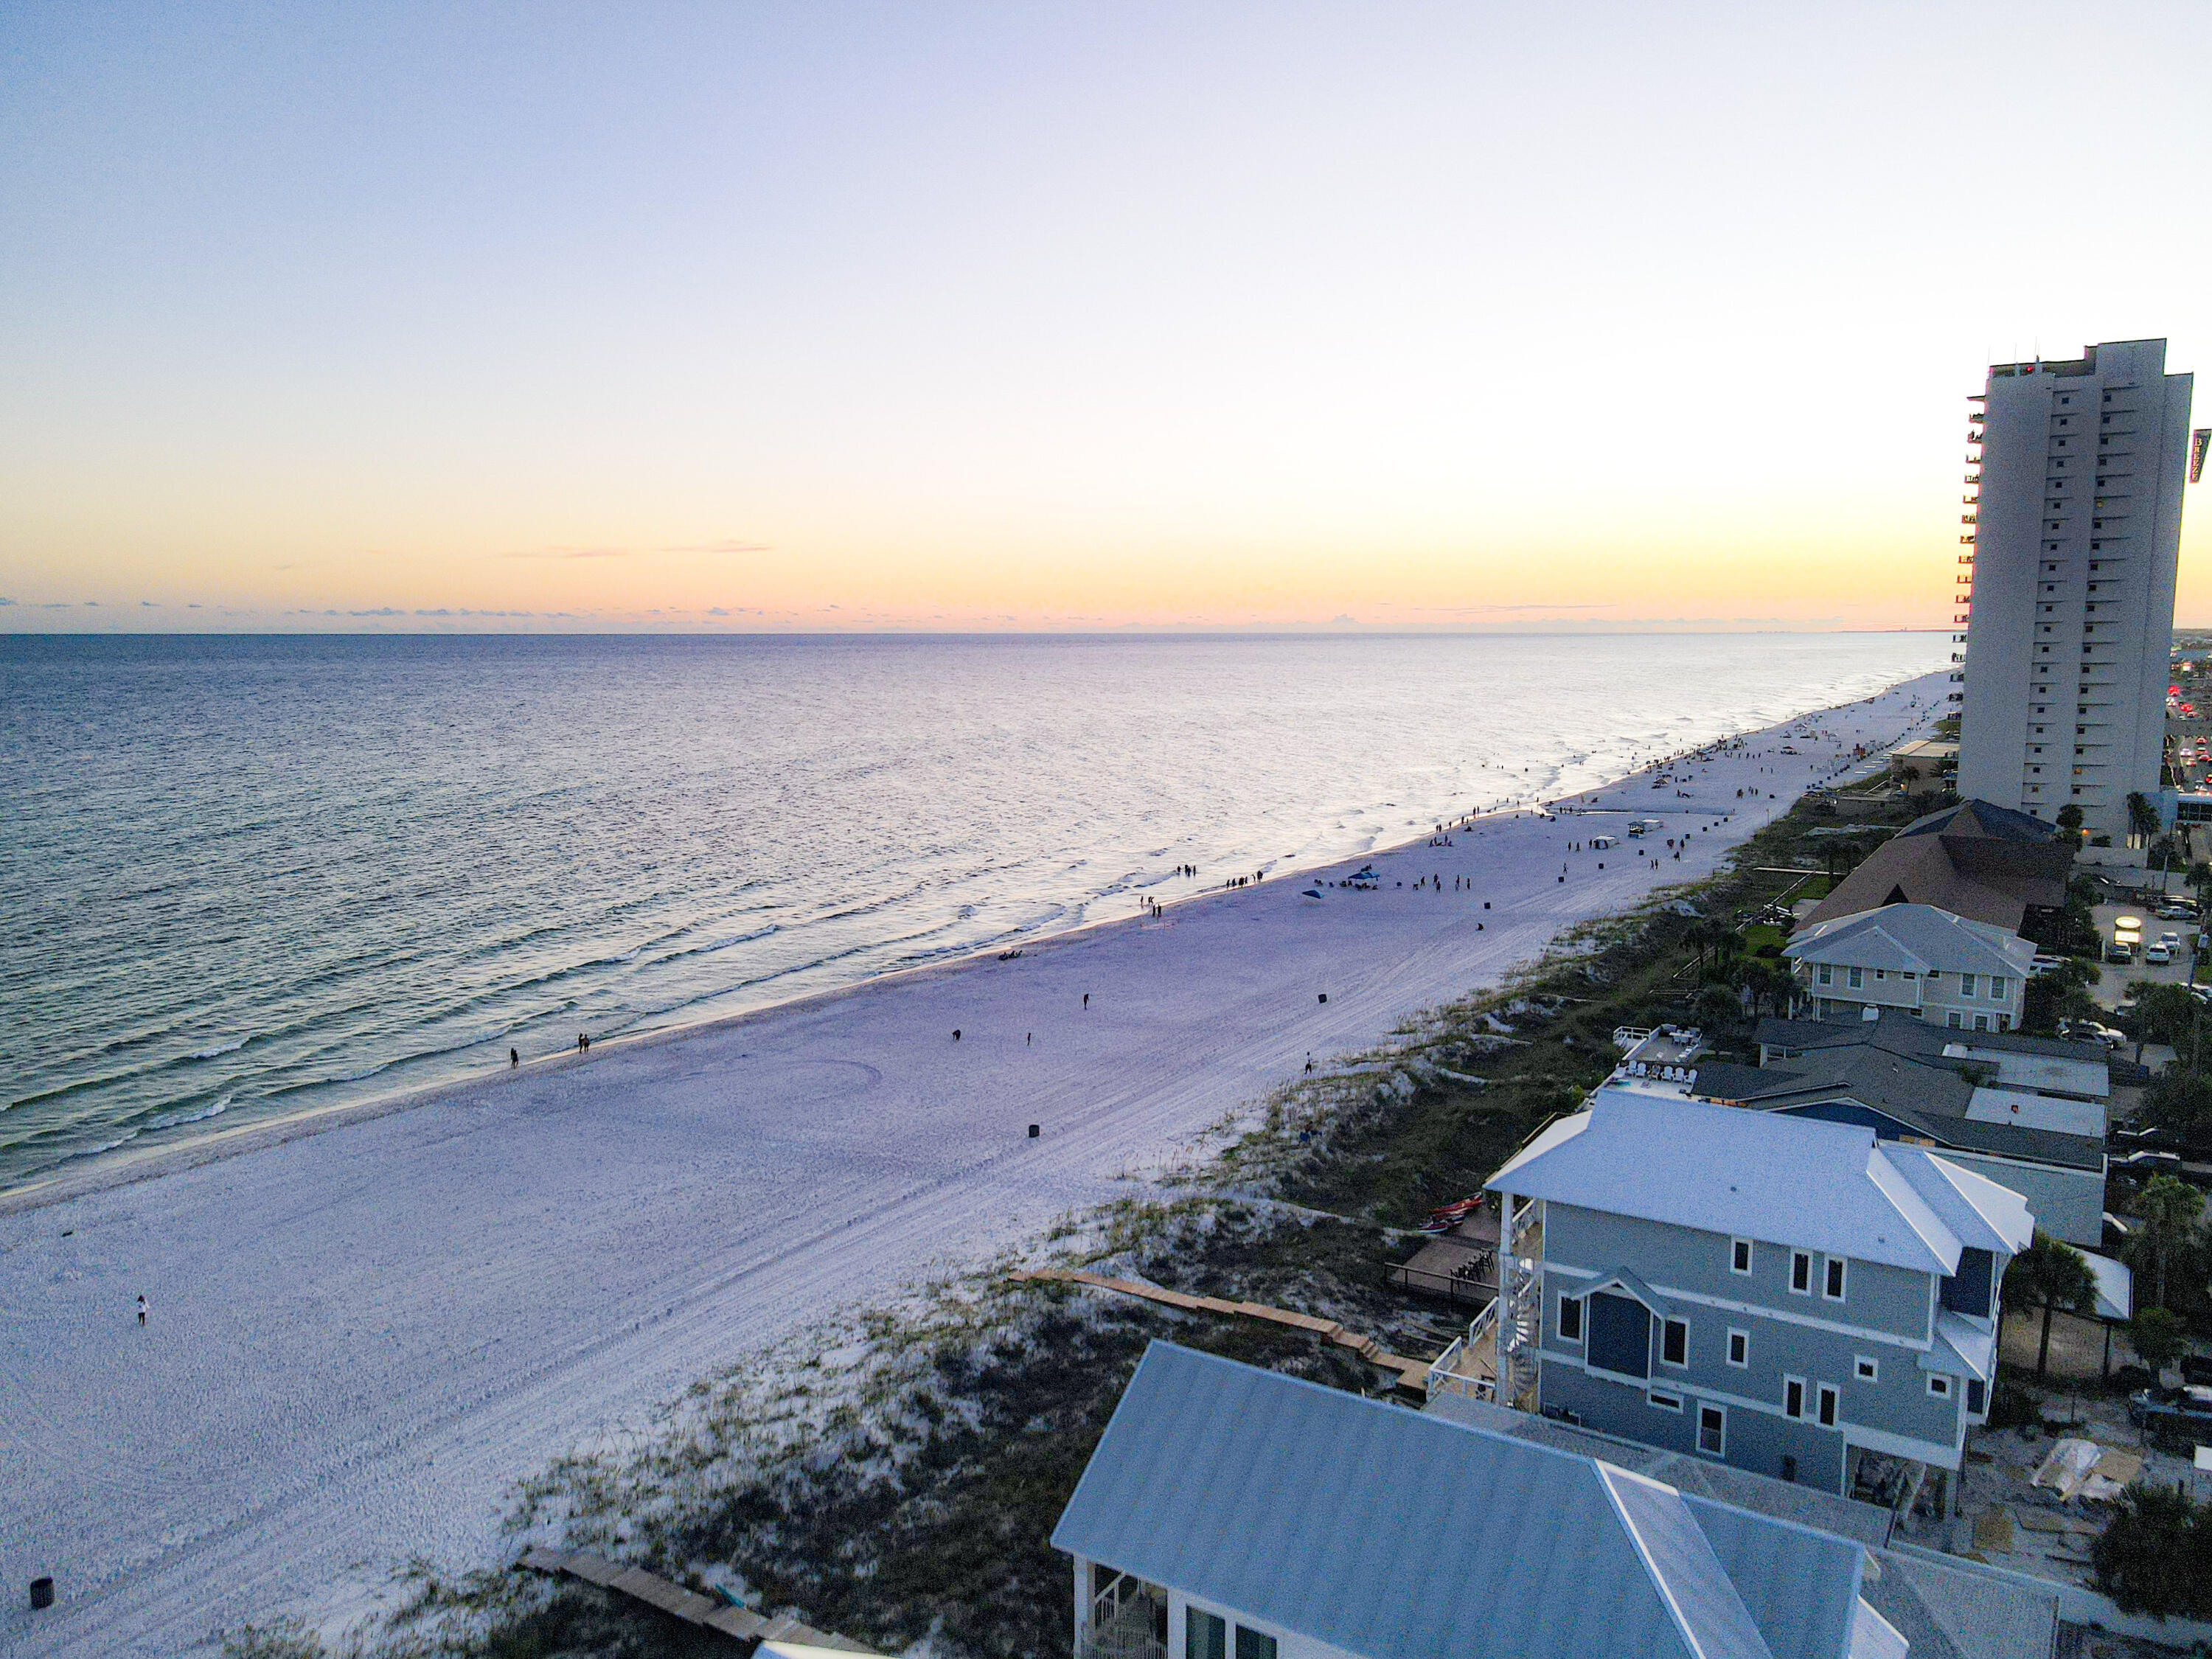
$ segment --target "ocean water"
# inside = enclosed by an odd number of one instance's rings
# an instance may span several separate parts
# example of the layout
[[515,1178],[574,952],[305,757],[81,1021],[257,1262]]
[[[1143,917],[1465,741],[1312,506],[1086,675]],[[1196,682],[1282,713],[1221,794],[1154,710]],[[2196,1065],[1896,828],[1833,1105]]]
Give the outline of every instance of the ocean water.
[[1283,872],[1407,837],[1449,816],[1589,786],[1655,755],[1864,695],[1943,662],[1942,635],[828,638],[0,638],[0,1186],[80,1158],[270,1115],[431,1085],[595,1037],[694,1021],[1135,910],[1141,894],[1181,895],[1239,872]]

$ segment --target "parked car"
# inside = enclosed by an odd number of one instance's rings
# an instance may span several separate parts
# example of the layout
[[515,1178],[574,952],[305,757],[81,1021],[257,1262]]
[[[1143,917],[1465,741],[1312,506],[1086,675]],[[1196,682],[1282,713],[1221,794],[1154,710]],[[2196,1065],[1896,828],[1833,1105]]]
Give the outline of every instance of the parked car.
[[2111,963],[2131,963],[2134,960],[2134,951],[2132,945],[2116,940],[2106,945],[2105,960]]
[[2127,1040],[2124,1032],[2094,1020],[2063,1020],[2057,1024],[2059,1036],[2073,1041],[2101,1042],[2111,1048],[2124,1044]]
[[2158,1388],[2146,1389],[2129,1397],[2128,1415],[2137,1426],[2147,1428],[2157,1425],[2212,1426],[2212,1385],[2191,1383],[2174,1389]]
[[2172,951],[2179,952],[2182,945],[2182,936],[2178,931],[2166,930],[2161,932],[2157,942]]
[[2185,903],[2172,902],[2156,911],[2157,919],[2169,921],[2192,921],[2197,919],[2195,907]]
[[2155,943],[2146,947],[2144,953],[2145,963],[2151,965],[2163,965],[2170,963],[2173,959],[2172,950],[2162,943]]

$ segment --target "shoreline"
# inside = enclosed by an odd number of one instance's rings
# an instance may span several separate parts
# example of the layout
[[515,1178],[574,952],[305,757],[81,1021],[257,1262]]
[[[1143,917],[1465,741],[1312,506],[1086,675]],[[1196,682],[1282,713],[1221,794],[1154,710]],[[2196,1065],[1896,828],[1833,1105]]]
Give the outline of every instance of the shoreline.
[[[1418,1012],[1502,979],[1578,922],[1620,914],[1724,865],[1731,849],[1834,770],[1835,749],[1785,762],[1769,751],[1809,726],[1860,734],[1875,751],[1943,711],[1939,673],[1746,734],[1747,753],[1707,769],[1692,850],[1658,870],[1631,852],[1564,853],[1579,825],[1524,808],[1477,820],[1441,848],[1423,836],[1307,874],[1379,866],[1382,888],[1306,899],[1285,876],[1046,936],[1003,965],[988,953],[902,970],[767,1008],[595,1046],[593,1066],[572,1055],[386,1102],[374,1114],[243,1127],[279,1143],[161,1150],[195,1160],[0,1213],[0,1370],[15,1382],[19,1478],[0,1497],[0,1572],[56,1574],[65,1601],[37,1630],[0,1610],[0,1641],[44,1655],[189,1652],[217,1625],[263,1616],[413,1557],[465,1565],[494,1555],[511,1485],[577,1447],[650,1420],[687,1389],[800,1330],[1042,1234],[1055,1218],[1123,1194],[1298,1069],[1301,1055],[1358,1053]],[[1549,804],[1609,811],[1643,773]],[[143,1334],[128,1314],[142,1290],[155,1312]]]
[[[93,1155],[78,1168],[65,1163],[27,1181],[0,1188],[0,1218],[163,1176],[338,1128],[465,1097],[472,1091],[586,1066],[604,1046],[608,1057],[647,1047],[710,1036],[928,977],[981,970],[1000,965],[1000,945],[995,944],[939,961],[915,964],[725,1014],[596,1038],[590,1051],[562,1050],[524,1060],[516,1066],[282,1114],[138,1150]],[[1636,769],[1553,799],[1492,807],[1446,824],[1469,831],[1533,814],[1644,811],[1695,817],[1695,809],[1672,800],[1648,807],[1577,805],[1626,786],[1683,757],[1797,725],[1891,694],[1918,675],[1849,704],[1834,705],[1646,762]],[[1312,879],[1413,849],[1428,839],[1419,834],[1317,864],[1269,872],[1261,884]],[[1101,919],[1009,942],[1024,953],[1061,948],[1114,928],[1141,927],[1150,919],[1141,909],[1134,915]],[[1159,908],[1170,913],[1223,896],[1234,890],[1216,887],[1165,900]]]

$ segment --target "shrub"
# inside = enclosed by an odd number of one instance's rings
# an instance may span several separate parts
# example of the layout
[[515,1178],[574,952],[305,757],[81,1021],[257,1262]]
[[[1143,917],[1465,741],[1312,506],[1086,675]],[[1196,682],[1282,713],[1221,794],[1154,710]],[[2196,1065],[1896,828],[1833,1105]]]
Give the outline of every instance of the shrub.
[[2092,1547],[2097,1583],[2124,1612],[2202,1618],[2212,1614],[2212,1512],[2177,1490],[2162,1486],[2130,1486],[2118,1501],[2114,1518]]

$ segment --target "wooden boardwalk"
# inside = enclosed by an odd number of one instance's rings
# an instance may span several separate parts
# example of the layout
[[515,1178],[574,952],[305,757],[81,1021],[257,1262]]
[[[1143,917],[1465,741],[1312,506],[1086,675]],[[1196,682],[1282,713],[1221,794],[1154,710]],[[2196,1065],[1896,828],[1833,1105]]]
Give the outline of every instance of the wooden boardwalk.
[[1048,1267],[1017,1271],[1010,1276],[1016,1281],[1071,1283],[1139,1297],[1183,1310],[1247,1317],[1306,1330],[1352,1350],[1378,1368],[1395,1374],[1401,1386],[1425,1394],[1426,1376],[1433,1359],[1409,1358],[1384,1350],[1375,1339],[1350,1331],[1338,1322],[1262,1304],[1206,1297],[1196,1297],[1138,1281],[1117,1279],[1078,1269]]
[[777,1642],[861,1655],[875,1655],[875,1650],[841,1637],[817,1631],[787,1617],[771,1618],[686,1589],[653,1574],[588,1553],[532,1546],[522,1553],[520,1565],[538,1571],[566,1574],[630,1596],[682,1620],[745,1642]]

